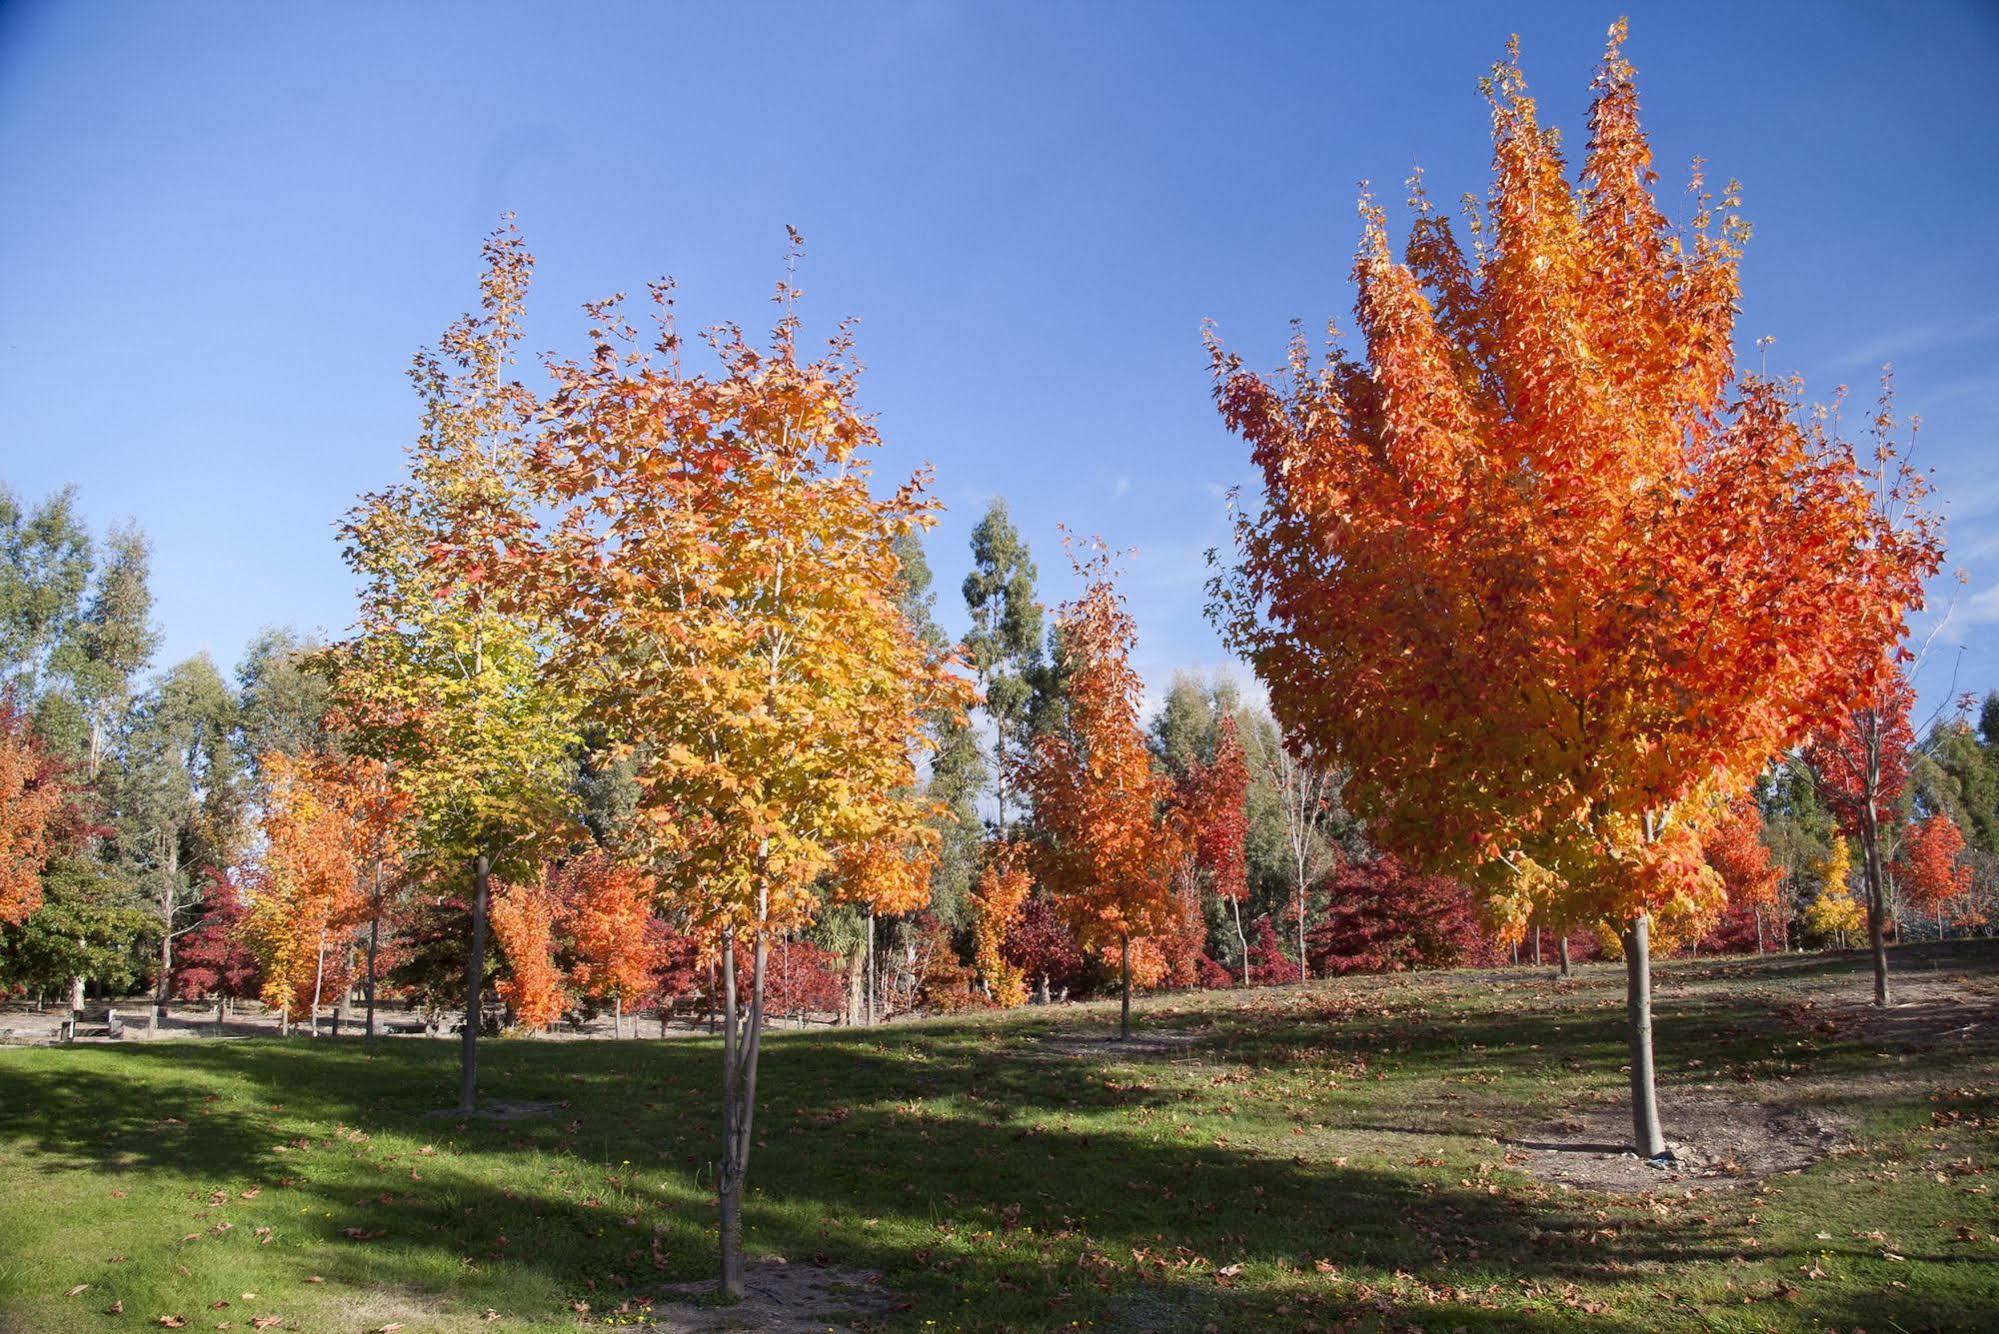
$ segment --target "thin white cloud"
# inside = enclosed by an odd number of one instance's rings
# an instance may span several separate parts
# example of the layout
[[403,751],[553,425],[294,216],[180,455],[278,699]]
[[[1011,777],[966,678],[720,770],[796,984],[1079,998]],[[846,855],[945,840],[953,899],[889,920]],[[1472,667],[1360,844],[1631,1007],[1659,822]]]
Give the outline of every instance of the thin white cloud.
[[1860,345],[1827,364],[1834,370],[1858,368],[1877,369],[1883,364],[1915,353],[1940,347],[1981,340],[1999,334],[1999,312],[1989,312],[1983,315],[1965,319],[1932,322],[1913,326]]

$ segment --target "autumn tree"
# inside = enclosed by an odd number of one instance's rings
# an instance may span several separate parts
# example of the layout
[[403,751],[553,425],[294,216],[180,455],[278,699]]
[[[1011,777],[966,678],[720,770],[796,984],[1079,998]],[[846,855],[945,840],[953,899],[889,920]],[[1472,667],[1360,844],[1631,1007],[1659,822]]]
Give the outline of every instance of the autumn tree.
[[56,849],[61,823],[72,798],[62,763],[35,737],[24,714],[17,708],[10,690],[0,690],[0,924],[19,924],[42,903],[41,873]]
[[524,884],[502,881],[494,887],[490,908],[492,928],[506,965],[496,989],[512,1015],[515,1026],[528,1032],[541,1032],[555,1023],[569,1006],[568,979],[556,958],[557,933],[562,922],[564,905],[555,889],[544,880]]
[[1972,885],[1973,869],[1961,859],[1966,845],[1962,833],[1946,813],[1934,813],[1917,820],[1904,839],[1892,867],[1897,886],[1905,891],[1911,904],[1932,914],[1939,940],[1943,937],[1945,908],[1969,893]]
[[358,890],[363,899],[363,914],[368,927],[363,980],[365,1007],[364,1037],[371,1042],[375,1035],[377,994],[382,927],[408,880],[407,858],[412,808],[412,794],[396,781],[391,764],[369,757],[328,755],[315,761],[332,800],[347,819]]
[[[537,457],[541,487],[558,516],[539,589],[567,630],[566,670],[635,761],[635,833],[672,909],[719,950],[723,1012],[723,1143],[718,1168],[723,1292],[742,1293],[741,1209],[750,1151],[770,945],[823,911],[822,879],[833,874],[847,903],[901,912],[928,894],[935,808],[916,794],[917,762],[938,712],[969,693],[919,638],[899,608],[896,539],[930,521],[923,474],[881,496],[870,485],[877,430],[855,404],[859,376],[844,329],[818,358],[800,357],[793,288],[781,286],[782,313],[767,345],[755,346],[732,324],[710,336],[720,369],[699,374],[684,367],[667,285],[658,285],[658,334],[648,349],[615,301],[594,305],[591,357],[555,365],[550,431]],[[748,978],[738,970],[738,942],[748,947]]]
[[1031,797],[1042,844],[1043,876],[1081,946],[1101,955],[1117,950],[1121,985],[1120,1038],[1129,1038],[1133,939],[1166,934],[1173,926],[1173,869],[1180,855],[1178,824],[1169,818],[1170,784],[1155,769],[1140,721],[1142,683],[1130,662],[1137,629],[1116,584],[1110,554],[1100,547],[1075,565],[1085,591],[1060,609],[1058,623],[1070,660],[1066,726],[1038,737],[1021,766],[1021,786]]
[[598,850],[571,860],[553,875],[556,891],[563,903],[573,961],[569,974],[578,994],[593,1002],[609,1004],[613,1014],[615,1036],[622,1036],[622,1016],[649,991],[656,950],[649,936],[655,890],[652,881],[640,868],[617,860]]
[[532,260],[509,222],[486,240],[481,309],[449,326],[436,351],[418,354],[410,375],[423,406],[421,430],[407,452],[407,479],[361,498],[343,525],[344,557],[362,583],[356,633],[333,653],[334,701],[351,749],[389,765],[393,783],[409,804],[414,868],[431,879],[461,876],[469,881],[459,1111],[474,1110],[490,882],[494,874],[522,884],[537,882],[549,853],[564,844],[571,824],[574,710],[549,669],[554,633],[519,594],[521,554],[533,546],[536,516],[525,476],[527,430],[537,411],[534,395],[511,376]]
[[1003,1008],[1013,1008],[1025,1003],[1028,994],[1021,971],[1005,954],[1005,943],[1019,918],[1031,888],[1031,881],[1019,850],[1001,843],[990,850],[986,862],[972,893],[975,964],[993,1002]]
[[1757,953],[1763,953],[1765,944],[1764,914],[1777,906],[1786,868],[1774,862],[1764,836],[1764,823],[1758,805],[1745,797],[1734,803],[1729,810],[1703,833],[1702,849],[1706,862],[1719,875],[1730,910],[1747,912],[1753,919]]
[[309,759],[273,753],[261,758],[268,786],[260,821],[263,848],[254,871],[246,880],[248,903],[239,927],[242,938],[257,959],[265,1003],[281,1010],[286,1027],[301,1009],[310,1013],[309,1030],[316,1036],[318,1012],[327,977],[327,947],[357,921],[365,903],[356,889],[351,826]]
[[1887,846],[1901,820],[1896,805],[1906,785],[1914,737],[1909,717],[1915,694],[1898,660],[1878,667],[1855,699],[1812,737],[1805,758],[1840,831],[1860,842],[1860,865],[1873,963],[1875,1004],[1885,1006],[1890,998],[1885,936],[1888,911],[1886,874]]
[[1846,442],[1799,424],[1783,385],[1735,375],[1732,330],[1742,240],[1732,191],[1718,203],[1698,187],[1684,227],[1659,209],[1620,22],[1597,78],[1579,184],[1570,186],[1557,133],[1543,126],[1513,52],[1489,78],[1495,178],[1486,205],[1470,207],[1476,243],[1468,254],[1416,183],[1406,259],[1393,259],[1384,214],[1368,201],[1355,273],[1362,354],[1315,364],[1300,340],[1284,380],[1267,381],[1215,347],[1216,394],[1225,421],[1250,442],[1265,496],[1238,520],[1239,565],[1213,582],[1214,611],[1230,643],[1255,665],[1288,736],[1350,769],[1345,796],[1379,845],[1422,866],[1478,881],[1497,920],[1607,920],[1624,938],[1634,1142],[1647,1157],[1663,1154],[1652,1071],[1649,941],[1655,919],[1710,917],[1721,887],[1699,852],[1702,829],[1768,762],[1855,696],[1854,667],[1886,666],[1939,552],[1926,525],[1898,523],[1873,504],[1873,481]]
[[1242,908],[1249,891],[1247,854],[1249,771],[1237,721],[1232,713],[1223,713],[1216,725],[1214,753],[1208,760],[1194,759],[1186,765],[1178,784],[1178,801],[1188,832],[1193,861],[1210,892],[1229,907],[1240,953],[1244,985],[1248,985],[1248,939],[1243,926]]

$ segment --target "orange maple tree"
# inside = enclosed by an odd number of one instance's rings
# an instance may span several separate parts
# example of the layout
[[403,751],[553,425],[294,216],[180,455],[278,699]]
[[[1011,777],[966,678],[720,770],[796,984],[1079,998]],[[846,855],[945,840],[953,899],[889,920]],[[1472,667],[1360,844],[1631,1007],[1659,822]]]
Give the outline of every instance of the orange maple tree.
[[42,903],[41,873],[50,855],[57,849],[60,822],[72,799],[61,762],[42,745],[10,695],[0,694],[0,926],[24,922]]
[[569,940],[575,958],[570,977],[577,991],[587,998],[613,1006],[614,1034],[621,1036],[624,1010],[651,990],[657,950],[649,931],[656,891],[652,878],[641,869],[599,850],[569,861],[553,876],[565,909]]
[[1895,883],[1905,892],[1913,906],[1931,913],[1940,939],[1943,935],[1946,908],[1970,893],[1973,880],[1972,868],[1961,861],[1966,841],[1950,815],[1937,811],[1916,821],[1903,841],[1894,862]]
[[1492,114],[1494,180],[1467,252],[1415,182],[1406,257],[1393,258],[1384,214],[1369,201],[1354,275],[1363,358],[1335,349],[1321,366],[1298,339],[1286,375],[1273,383],[1214,345],[1217,402],[1227,423],[1251,443],[1265,498],[1238,518],[1239,566],[1212,582],[1213,610],[1232,646],[1254,663],[1287,736],[1348,766],[1346,798],[1380,845],[1426,867],[1476,880],[1501,927],[1530,920],[1610,922],[1625,940],[1634,1137],[1646,1156],[1663,1153],[1652,1074],[1649,939],[1654,918],[1701,921],[1720,907],[1721,885],[1701,854],[1701,833],[1774,754],[1796,743],[1884,672],[1940,555],[1933,530],[1873,504],[1879,482],[1834,433],[1798,421],[1785,385],[1735,373],[1732,340],[1743,224],[1731,190],[1716,202],[1698,182],[1684,228],[1661,211],[1620,22],[1597,78],[1578,184],[1570,185],[1557,133],[1542,125],[1513,51],[1485,83]]
[[[720,960],[723,1007],[723,1150],[717,1166],[723,1291],[742,1292],[741,1206],[750,1151],[768,949],[774,938],[809,925],[823,908],[822,878],[835,872],[847,900],[895,912],[926,900],[935,807],[916,793],[926,720],[961,711],[969,691],[903,616],[897,539],[932,521],[924,473],[878,496],[870,486],[876,426],[856,405],[859,375],[844,328],[818,358],[800,356],[793,288],[780,286],[781,316],[767,344],[755,346],[732,324],[710,335],[720,369],[700,374],[683,365],[667,284],[654,285],[658,332],[648,348],[614,301],[593,306],[592,356],[551,367],[557,385],[534,470],[557,524],[539,559],[540,595],[564,629],[567,648],[555,660],[632,760],[639,796],[632,841],[657,869],[663,897]],[[750,977],[739,987],[737,942],[749,945]]]
[[495,988],[514,1016],[515,1026],[529,1032],[545,1030],[561,1017],[569,1003],[568,978],[555,959],[556,935],[563,907],[556,890],[543,880],[523,883],[495,880],[493,884],[490,918],[494,935],[506,959],[506,970]]
[[[328,948],[340,944],[343,932],[358,924],[367,903],[356,887],[352,826],[313,757],[270,752],[258,764],[267,782],[260,823],[264,847],[257,865],[244,880],[249,902],[237,928],[259,965],[264,1003],[279,1009],[286,1028],[300,1009],[308,1012],[310,1029],[316,1033],[319,1006],[328,980]],[[334,966],[342,971],[343,959],[336,952]]]
[[1249,985],[1249,947],[1240,912],[1248,893],[1247,860],[1249,771],[1236,716],[1226,711],[1218,722],[1213,757],[1191,767],[1181,784],[1177,798],[1190,838],[1193,861],[1206,882],[1207,889],[1228,905],[1237,936],[1243,972],[1243,985]]
[[1874,970],[1874,998],[1877,1005],[1889,1004],[1889,982],[1885,936],[1889,905],[1885,865],[1886,848],[1902,818],[1896,804],[1906,784],[1914,735],[1909,716],[1916,697],[1899,658],[1879,668],[1878,657],[1862,665],[1879,669],[1865,674],[1853,700],[1814,734],[1804,754],[1821,794],[1841,830],[1860,842],[1861,877]]
[[1117,953],[1121,977],[1120,1037],[1129,1038],[1133,939],[1168,935],[1174,928],[1174,871],[1182,856],[1183,828],[1169,813],[1171,783],[1155,768],[1141,724],[1142,682],[1130,662],[1137,629],[1116,584],[1110,554],[1099,545],[1090,556],[1073,559],[1085,591],[1060,609],[1056,620],[1070,669],[1065,727],[1040,736],[1022,764],[1021,787],[1031,795],[1037,827],[1046,835],[1040,849],[1044,878],[1080,945],[1105,957]]
[[1759,806],[1752,800],[1743,797],[1732,804],[1728,814],[1703,832],[1703,855],[1721,880],[1729,907],[1737,912],[1745,910],[1753,916],[1757,951],[1762,954],[1765,942],[1765,913],[1778,907],[1780,887],[1787,873],[1785,866],[1775,863],[1764,839],[1764,823]]
[[363,984],[366,1009],[364,1035],[371,1042],[374,1036],[381,929],[395,896],[404,888],[408,875],[405,861],[414,805],[412,795],[396,782],[390,764],[361,755],[330,755],[317,759],[317,769],[331,802],[347,817],[357,888],[363,899],[362,914],[368,926]]
[[1028,994],[1022,970],[1005,956],[1005,945],[1032,888],[1021,850],[1006,842],[990,847],[983,869],[969,896],[973,912],[974,962],[995,1004],[1011,1009],[1025,1003]]

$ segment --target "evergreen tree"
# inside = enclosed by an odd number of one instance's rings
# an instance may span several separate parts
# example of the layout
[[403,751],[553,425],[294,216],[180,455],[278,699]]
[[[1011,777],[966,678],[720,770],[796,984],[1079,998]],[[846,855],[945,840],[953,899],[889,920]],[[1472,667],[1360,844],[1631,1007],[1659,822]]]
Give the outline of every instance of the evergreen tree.
[[972,626],[963,643],[994,730],[992,769],[999,830],[1004,834],[1014,802],[1008,779],[1036,730],[1031,723],[1045,671],[1041,647],[1045,614],[1036,597],[1037,571],[1027,547],[1010,518],[1004,500],[995,497],[971,535],[973,567],[961,586]]

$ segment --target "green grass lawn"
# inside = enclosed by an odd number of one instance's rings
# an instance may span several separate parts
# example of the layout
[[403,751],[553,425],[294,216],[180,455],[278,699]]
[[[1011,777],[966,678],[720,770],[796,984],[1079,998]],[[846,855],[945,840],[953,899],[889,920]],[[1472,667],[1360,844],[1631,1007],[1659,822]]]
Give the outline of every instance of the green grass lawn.
[[[1187,1046],[1138,1059],[1048,1039],[1110,1026],[1111,1007],[1081,1006],[844,1031],[774,1034],[767,1040],[747,1225],[751,1252],[882,1272],[902,1328],[1321,1329],[1999,1329],[1999,1216],[1988,1172],[1999,1144],[1999,941],[1897,950],[1896,966],[1929,988],[1913,1023],[1891,1028],[1830,1006],[1866,994],[1861,955],[1679,962],[1660,967],[1660,1077],[1667,1101],[1694,1084],[1798,1104],[1845,1127],[1854,1147],[1800,1173],[1733,1190],[1612,1197],[1544,1185],[1509,1165],[1506,1137],[1622,1092],[1621,972],[1589,967],[1568,985],[1528,970],[1343,980],[1298,989],[1156,997],[1139,1007],[1142,1028],[1190,1033]],[[719,1047],[710,1040],[487,1043],[482,1093],[570,1104],[552,1119],[497,1123],[428,1116],[453,1096],[456,1048],[441,1041],[164,1041],[0,1052],[0,1329],[32,1332],[185,1326],[339,1331],[567,1328],[645,1322],[640,1302],[651,1286],[712,1272],[711,1154],[718,1132]]]

